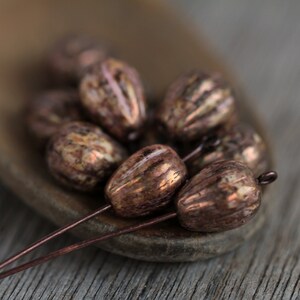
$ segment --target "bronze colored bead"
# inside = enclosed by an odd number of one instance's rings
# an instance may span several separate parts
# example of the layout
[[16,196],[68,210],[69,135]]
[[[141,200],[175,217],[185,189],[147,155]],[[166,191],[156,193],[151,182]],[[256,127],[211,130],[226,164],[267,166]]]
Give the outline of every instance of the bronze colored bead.
[[91,124],[82,122],[73,122],[65,125],[53,136],[49,143],[47,151],[47,161],[50,171],[55,178],[64,185],[80,191],[91,191],[97,188],[101,182],[110,176],[111,174],[126,157],[126,151],[115,141],[107,135],[99,128]]
[[181,225],[187,229],[192,231],[209,232],[218,232],[233,229],[242,225],[250,220],[255,214],[260,206],[261,198],[261,190],[251,170],[242,162],[232,161],[219,161],[209,164],[196,175],[182,188],[177,196],[176,202],[178,215]]
[[77,83],[87,70],[93,65],[102,61],[108,57],[108,50],[102,45],[90,37],[83,35],[70,35],[63,38],[56,43],[49,54],[47,63],[51,74],[55,80],[61,83]]
[[259,175],[267,169],[268,165],[268,158],[266,145],[260,136],[250,125],[244,124],[238,124],[229,129],[221,129],[216,133],[221,142],[219,146],[213,151],[200,156],[199,158],[191,161],[188,165],[189,174],[193,175],[199,172],[203,167],[212,162],[218,160],[234,160],[243,162],[252,170],[255,175]]
[[106,197],[113,207],[114,211],[119,215],[125,217],[137,217],[146,215],[163,207],[170,203],[172,197],[176,191],[186,179],[187,173],[185,165],[173,149],[164,145],[151,145],[140,150],[128,158],[117,170],[112,176],[108,182],[105,189]]
[[231,89],[223,80],[220,76],[215,74],[211,75],[206,74],[199,71],[194,71],[178,78],[170,87],[164,100],[157,111],[157,117],[163,131],[174,139],[187,141],[197,139],[216,127],[225,123],[231,118],[235,111],[235,101]]
[[111,134],[117,138],[124,141],[133,140],[137,138],[146,119],[145,112],[145,102],[143,88],[138,74],[135,69],[123,62],[115,59],[109,59],[98,65],[94,66],[92,71],[85,75],[80,84],[80,90],[82,103],[87,112],[93,120],[107,130]]
[[44,146],[50,137],[53,136],[62,125],[72,121],[79,121],[84,119],[80,102],[78,92],[74,90],[49,90],[37,96],[29,105],[27,113],[27,125],[30,132],[40,146]]

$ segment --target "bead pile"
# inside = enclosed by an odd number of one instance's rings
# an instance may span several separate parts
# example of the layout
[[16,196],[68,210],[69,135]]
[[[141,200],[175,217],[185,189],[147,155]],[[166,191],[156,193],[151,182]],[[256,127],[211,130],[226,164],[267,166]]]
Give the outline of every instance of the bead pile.
[[60,185],[82,192],[99,192],[104,185],[104,196],[108,203],[81,219],[63,227],[1,263],[0,268],[3,268],[57,236],[108,210],[112,210],[118,217],[129,218],[143,217],[168,208],[168,213],[135,225],[66,247],[0,274],[1,279],[59,256],[109,238],[134,231],[176,217],[180,225],[187,230],[199,232],[219,232],[236,228],[248,222],[257,212],[261,204],[262,186],[273,182],[277,177],[276,172],[266,170],[268,163],[267,149],[264,141],[251,125],[240,123],[235,94],[220,74],[208,74],[197,69],[181,76],[170,85],[164,97],[153,111],[147,110],[145,93],[139,73],[127,63],[112,56],[109,50],[89,37],[76,35],[67,37],[57,43],[50,52],[47,59],[48,73],[57,87],[41,94],[28,105],[27,122],[29,132],[44,153],[49,171]]

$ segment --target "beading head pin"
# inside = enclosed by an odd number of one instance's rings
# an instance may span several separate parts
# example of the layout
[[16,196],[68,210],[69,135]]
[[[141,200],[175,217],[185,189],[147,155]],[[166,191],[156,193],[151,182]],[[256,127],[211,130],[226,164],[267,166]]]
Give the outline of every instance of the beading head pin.
[[186,229],[199,232],[217,232],[232,229],[242,225],[249,221],[255,214],[260,206],[261,198],[261,185],[271,184],[277,177],[276,172],[272,171],[261,174],[257,179],[252,172],[247,166],[240,162],[232,161],[217,161],[207,166],[189,181],[180,191],[175,198],[175,204],[176,210],[150,220],[126,227],[122,229],[112,232],[84,241],[68,246],[4,272],[0,274],[0,279],[7,277],[60,256],[99,242],[124,234],[136,231],[172,218],[178,217],[179,223]]
[[[170,147],[163,145],[154,145],[143,148],[135,153],[122,164],[114,174],[106,186],[106,197],[109,203],[78,220],[66,225],[41,239],[13,256],[0,263],[0,269],[10,264],[41,246],[47,242],[112,208],[116,214],[123,217],[137,217],[149,214],[166,206],[172,201],[172,197],[176,191],[186,180],[187,174],[185,163],[192,160],[200,154],[210,150],[219,144],[218,137],[213,137],[204,140],[193,152],[182,159]],[[72,142],[77,143],[79,139],[76,139]],[[76,129],[79,123],[75,123]],[[74,125],[70,124],[67,128]],[[60,176],[56,178],[60,179]]]

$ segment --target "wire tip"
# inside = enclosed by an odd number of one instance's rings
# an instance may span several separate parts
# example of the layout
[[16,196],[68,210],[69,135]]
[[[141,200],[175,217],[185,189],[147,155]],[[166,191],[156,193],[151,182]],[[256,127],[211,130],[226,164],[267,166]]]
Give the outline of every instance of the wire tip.
[[259,185],[266,185],[270,184],[275,181],[278,177],[278,176],[277,172],[273,171],[270,171],[266,172],[260,175],[257,179]]
[[212,151],[218,146],[221,144],[221,141],[219,137],[217,136],[219,135],[209,135],[211,136],[207,136],[204,140],[203,144],[204,144],[205,151]]

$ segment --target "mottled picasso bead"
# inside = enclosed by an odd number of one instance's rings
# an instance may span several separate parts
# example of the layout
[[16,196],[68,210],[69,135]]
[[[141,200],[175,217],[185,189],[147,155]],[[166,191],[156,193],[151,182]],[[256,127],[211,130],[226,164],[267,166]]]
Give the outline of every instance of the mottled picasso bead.
[[178,216],[181,225],[185,228],[192,231],[209,232],[218,232],[233,229],[242,225],[249,221],[256,214],[261,202],[261,190],[251,170],[243,163],[231,160],[214,162],[206,166],[196,175],[181,189],[176,198],[176,204]]
[[243,162],[253,171],[256,176],[267,170],[269,162],[266,145],[262,138],[250,125],[244,124],[238,124],[228,129],[221,129],[216,132],[217,135],[220,140],[220,144],[212,151],[201,155],[196,159],[190,161],[187,165],[190,175],[193,175],[199,172],[203,167],[212,162],[218,160],[234,160]]
[[126,157],[126,151],[115,141],[96,126],[88,123],[78,122],[73,122],[65,125],[57,132],[50,141],[47,150],[47,162],[51,173],[58,181],[64,185],[80,191],[91,191],[98,187],[100,183],[110,175]]
[[137,217],[146,215],[168,205],[171,201],[174,194],[186,179],[187,173],[185,165],[173,149],[167,146],[161,145],[153,145],[141,149],[128,158],[117,170],[111,177],[106,186],[105,191],[107,199],[111,204],[116,214],[125,217]]
[[136,139],[140,134],[145,122],[146,117],[144,91],[138,74],[136,70],[124,62],[114,59],[107,59],[104,62],[93,67],[92,71],[85,75],[82,80],[80,86],[80,93],[83,106],[93,121],[103,127],[113,136],[123,141],[128,141]]
[[48,90],[38,95],[28,106],[26,118],[28,130],[40,146],[44,146],[51,136],[55,134],[62,125],[72,121],[80,121],[84,119],[78,93],[76,90],[70,90],[66,89],[64,90]]
[[225,123],[231,119],[236,110],[234,97],[231,89],[220,76],[215,74],[211,75],[198,71],[194,71],[178,78],[170,87],[164,100],[159,107],[157,113],[157,118],[160,124],[161,129],[167,135],[177,140],[188,141],[196,139],[206,134],[211,130]]
[[89,68],[93,65],[102,61],[108,57],[108,49],[89,36],[81,35],[75,34],[77,35],[69,35],[64,37],[55,44],[48,54],[47,63],[48,68],[54,80],[59,83],[71,83],[69,84],[77,83]]

